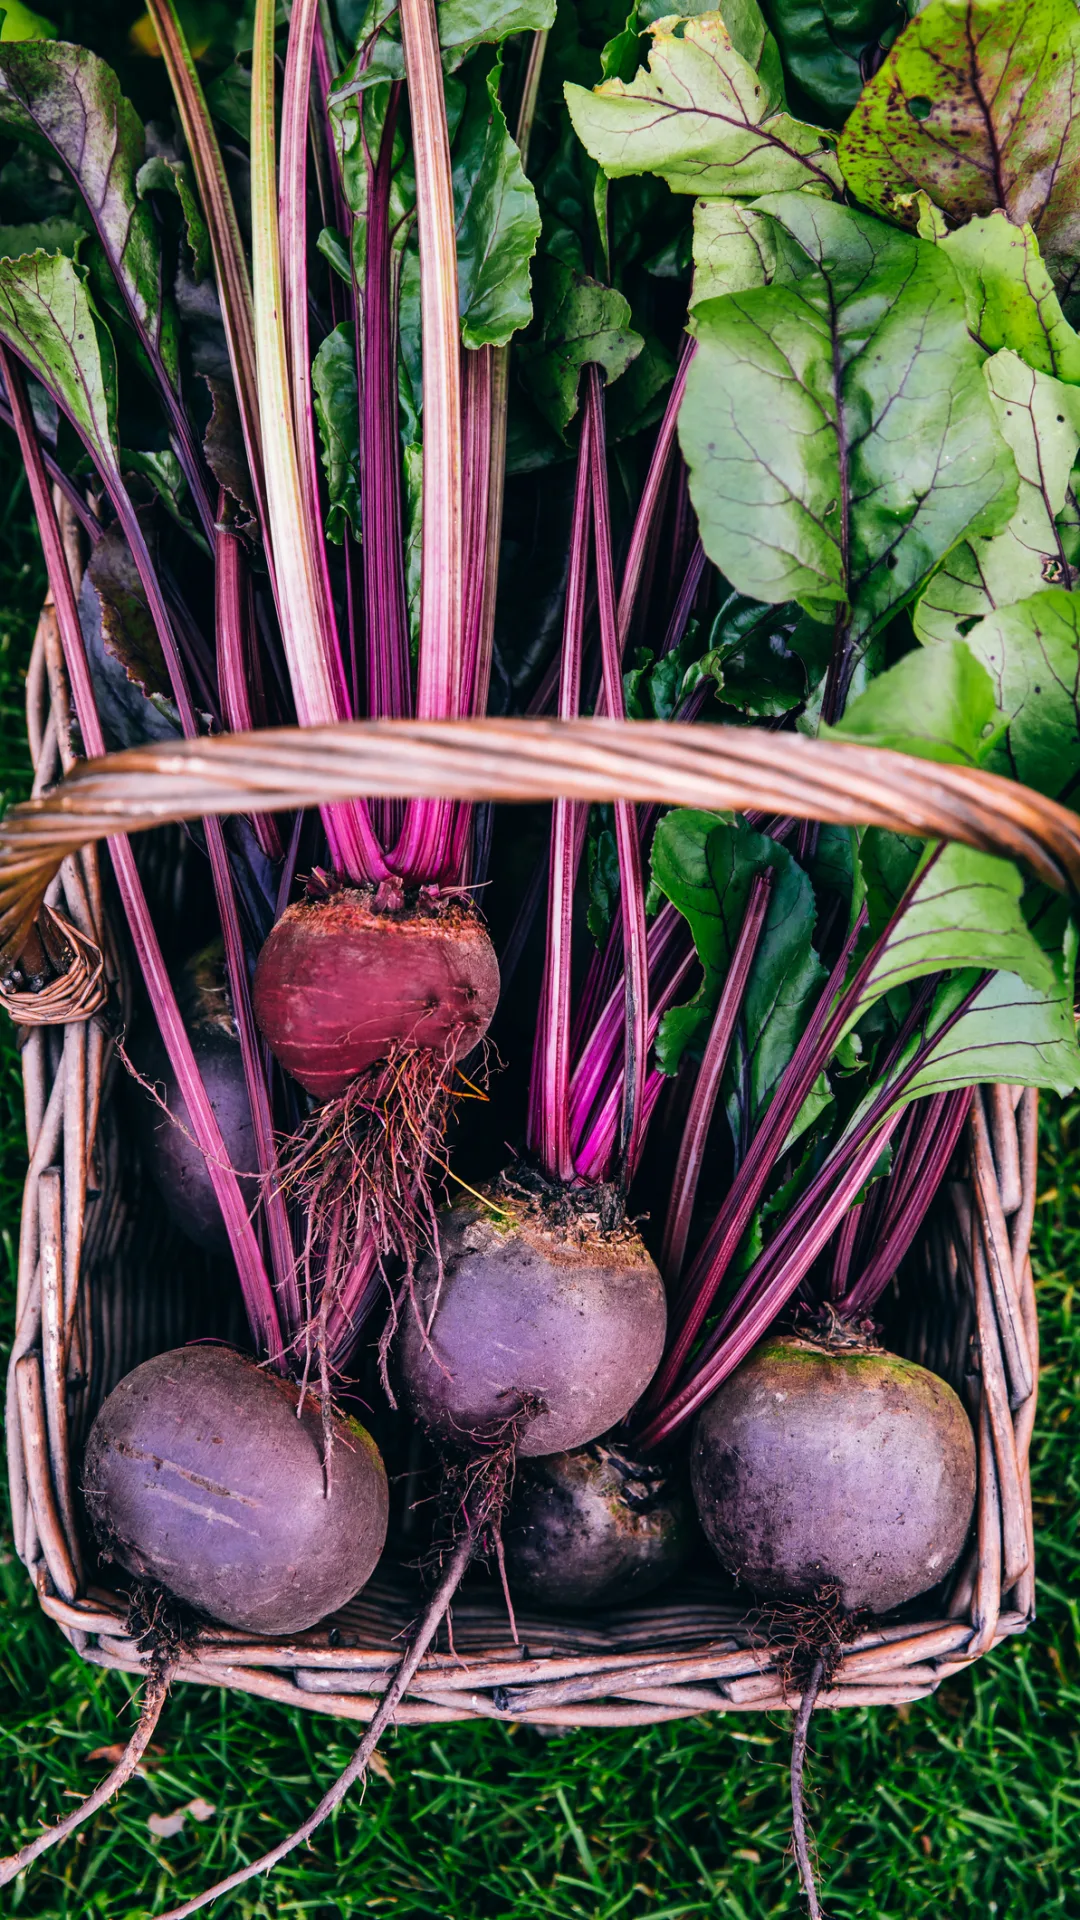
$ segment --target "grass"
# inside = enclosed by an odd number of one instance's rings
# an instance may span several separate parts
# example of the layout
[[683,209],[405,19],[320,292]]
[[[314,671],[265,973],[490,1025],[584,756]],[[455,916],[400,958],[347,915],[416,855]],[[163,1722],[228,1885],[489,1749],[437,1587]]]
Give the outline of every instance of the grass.
[[[623,1732],[584,1731],[547,1739],[534,1729],[501,1725],[400,1731],[386,1741],[386,1769],[266,1885],[255,1884],[216,1910],[223,1916],[439,1916],[441,1920],[691,1919],[757,1920],[803,1912],[788,1851],[788,1716],[780,1714]],[[1020,1916],[1033,1920],[1080,1913],[1080,1630],[1076,1515],[1080,1467],[1074,1431],[1080,1386],[1080,1102],[1048,1118],[1034,1249],[1044,1336],[1041,1416],[1034,1457],[1041,1578],[1039,1623],[922,1705],[820,1716],[812,1725],[812,1788],[826,1908],[833,1920],[901,1920],[907,1916]],[[7,1894],[6,1915],[127,1920],[160,1912],[259,1851],[296,1823],[350,1753],[351,1737],[328,1719],[183,1686],[167,1705],[149,1775]],[[6,1536],[0,1542],[0,1849],[19,1843],[85,1793],[108,1764],[93,1753],[124,1737],[133,1720],[131,1683],[83,1665],[38,1610]],[[0,540],[0,784],[13,796],[27,784],[19,702],[21,675],[44,582],[13,455],[0,450],[0,496],[14,501]],[[5,1259],[1,1328],[10,1328],[13,1239],[24,1148],[14,1046],[6,1023],[0,1039],[0,1225]],[[180,1832],[163,1838],[148,1823],[195,1803]]]

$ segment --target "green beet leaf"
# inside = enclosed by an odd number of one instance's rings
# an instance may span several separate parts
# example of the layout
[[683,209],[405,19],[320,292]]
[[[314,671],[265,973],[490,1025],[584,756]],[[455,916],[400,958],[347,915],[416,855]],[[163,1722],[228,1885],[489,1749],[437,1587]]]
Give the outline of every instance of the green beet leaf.
[[[1034,987],[1008,971],[993,971],[980,988],[980,968],[971,967],[952,974],[938,985],[921,1031],[914,1035],[887,1076],[875,1080],[848,1119],[847,1134],[913,1064],[917,1054],[923,1057],[896,1103],[986,1082],[1044,1087],[1063,1096],[1080,1086],[1080,1056],[1072,1008],[1076,936],[1071,926],[1051,960],[1051,986]],[[973,1004],[946,1030],[945,1023],[977,988]]]
[[954,223],[1001,208],[1019,227],[1029,222],[1057,284],[1070,287],[1080,259],[1080,116],[1076,115],[1080,80],[1080,14],[1073,0],[927,0],[892,48],[880,70],[863,90],[840,139],[839,153],[846,183],[857,198],[880,212],[914,220],[903,198],[921,188]]
[[921,838],[893,833],[887,829],[868,828],[862,836],[858,857],[871,937],[876,939],[882,932],[898,906],[926,850],[926,844]]
[[996,532],[1016,508],[1017,481],[1013,458],[998,425],[955,275],[940,249],[861,213],[807,194],[771,195],[759,204],[772,217],[779,245],[774,283],[706,302],[694,311],[698,351],[690,369],[678,426],[706,552],[736,589],[754,598],[773,602],[795,598],[821,619],[830,605],[850,607],[850,631],[856,650],[911,597],[957,540],[970,531]]
[[497,59],[486,74],[477,65],[469,69],[467,101],[452,152],[462,339],[467,347],[502,346],[531,319],[530,265],[540,233],[540,215],[533,187],[524,172],[519,151],[509,133],[499,97],[501,62]]
[[1018,780],[1052,797],[1072,801],[1080,769],[1080,595],[1052,587],[983,619],[970,633],[966,644],[991,677],[996,702],[1006,721],[1005,730],[985,759],[989,770]]
[[779,46],[790,100],[798,112],[831,126],[840,126],[855,103],[862,85],[861,56],[888,42],[905,19],[897,0],[763,0],[765,15]]
[[173,305],[163,284],[160,243],[153,211],[139,196],[134,179],[146,156],[143,126],[110,68],[96,54],[66,43],[40,41],[0,47],[0,125],[38,148],[51,148],[76,181],[111,269],[150,352],[158,357],[169,379],[175,381],[177,366]]
[[171,450],[141,450],[123,447],[120,454],[120,467],[125,476],[133,474],[144,480],[176,524],[208,554],[209,550],[204,535],[194,520],[190,492],[178,458]]
[[179,201],[184,220],[187,241],[192,261],[192,275],[197,284],[205,278],[211,267],[211,246],[209,230],[204,220],[187,163],[181,160],[168,158],[159,154],[146,161],[136,174],[135,183],[140,199],[148,192],[160,190],[173,195]]
[[639,648],[635,664],[623,675],[627,714],[632,719],[672,720],[679,717],[682,702],[707,679],[718,688],[724,683],[716,655],[712,649],[705,650],[697,622],[692,620],[680,644],[656,659],[649,648]]
[[53,22],[25,5],[22,0],[6,0],[0,11],[0,39],[7,42],[55,38],[57,30]]
[[[445,83],[457,235],[459,304],[465,346],[502,345],[531,319],[530,265],[540,232],[540,217],[534,190],[524,172],[519,151],[509,133],[499,95],[501,61],[480,59],[463,76],[449,77]],[[330,97],[330,116],[345,195],[356,218],[351,238],[352,267],[359,282],[363,281],[370,157],[374,163],[383,136],[386,108],[386,88],[361,92],[342,76]],[[390,223],[405,251],[401,289],[401,339],[417,407],[420,390],[418,246],[412,212],[416,193],[411,158],[399,133],[391,196]],[[338,270],[344,262],[329,233],[322,247]]]
[[[513,34],[548,29],[555,23],[556,0],[461,0],[443,0],[437,8],[438,32],[445,70],[453,71],[479,46],[500,43]],[[352,35],[357,51],[335,83],[332,98],[336,103],[388,80],[403,80],[405,72],[396,0],[375,0],[364,11]]]
[[103,472],[119,478],[115,448],[116,369],[112,343],[106,329],[97,320],[89,294],[85,270],[64,255],[39,252],[14,261],[0,260],[0,338],[54,397],[93,452]]
[[127,540],[114,527],[96,543],[89,560],[88,577],[99,604],[103,642],[106,652],[119,662],[130,682],[169,719],[176,721],[171,685],[161,644]]
[[722,703],[755,718],[774,718],[791,711],[804,700],[809,686],[806,665],[792,644],[803,615],[795,602],[777,608],[731,592],[718,611],[710,634],[710,650],[703,665],[718,679]]
[[554,24],[556,9],[555,0],[494,0],[442,0],[437,9],[439,37],[446,64],[454,68],[474,49],[483,44],[500,43],[511,35],[550,28]]
[[326,536],[337,545],[343,542],[346,525],[351,527],[354,537],[359,539],[361,528],[359,409],[354,327],[348,322],[341,322],[323,339],[313,360],[312,377],[313,400],[329,500],[326,522]]
[[953,842],[924,854],[922,869],[895,924],[886,935],[882,952],[873,967],[850,1025],[878,998],[904,984],[927,975],[975,966],[1014,973],[1028,986],[1043,993],[1054,990],[1051,964],[1024,921],[1020,905],[1024,882],[1014,863]]
[[617,845],[613,823],[613,809],[608,805],[591,809],[586,850],[588,889],[587,924],[597,948],[602,951],[606,944],[619,909],[621,882]]
[[1014,353],[1003,349],[987,362],[984,371],[1003,435],[1012,449],[1019,477],[1019,499],[1013,518],[996,534],[965,540],[952,550],[928,585],[915,610],[912,620],[920,639],[929,642],[966,634],[981,617],[1037,593],[1050,581],[1069,580],[1069,558],[1059,525],[1080,440],[1080,390],[1033,369]]
[[572,270],[555,259],[541,257],[536,272],[538,315],[534,336],[523,341],[518,350],[523,378],[541,412],[558,433],[563,434],[577,411],[581,373],[588,364],[602,367],[607,385],[618,379],[644,347],[642,337],[632,329],[629,304],[619,292]]
[[73,259],[78,258],[80,247],[88,238],[86,225],[66,216],[52,216],[39,221],[0,227],[0,258],[13,259],[40,251],[51,253],[60,252]]
[[694,275],[690,304],[691,310],[712,299],[770,284],[777,275],[776,227],[770,217],[746,202],[719,198],[697,200],[693,211],[693,255]]
[[[1074,937],[1070,929],[1065,952],[1056,958],[1052,990],[1039,990],[1006,971],[994,972],[972,1005],[933,1048],[905,1091],[904,1100],[984,1082],[1043,1087],[1065,1096],[1080,1086],[1080,1058],[1073,1012]],[[934,1001],[929,1024],[931,1034],[977,980],[977,972],[964,972],[943,983]]]
[[955,638],[928,651],[915,650],[870,682],[869,686],[851,702],[837,725],[821,729],[826,736],[902,751],[931,761],[980,765],[1001,728],[992,678],[963,641]]
[[952,263],[964,293],[970,328],[977,341],[991,353],[1001,348],[1013,349],[1032,369],[1080,385],[1080,337],[1066,319],[1031,225],[1015,226],[1005,213],[997,210],[984,217],[976,217],[952,232],[940,234],[939,242]]
[[690,1003],[670,1010],[662,1021],[656,1049],[657,1063],[665,1073],[674,1073],[687,1049],[700,1050],[705,1043],[734,945],[740,932],[752,880],[769,865],[775,871],[769,906],[744,1004],[741,1036],[730,1063],[732,1094],[750,1126],[757,1123],[827,978],[814,950],[815,906],[810,880],[783,845],[714,814],[678,809],[664,816],[657,828],[651,853],[654,886],[687,918],[705,977]]
[[568,82],[564,88],[570,115],[581,142],[609,177],[655,172],[677,193],[746,197],[809,186],[829,195],[840,184],[837,164],[827,135],[792,118],[785,109],[780,68],[775,44],[752,0],[743,0],[741,5],[687,20],[666,19],[649,29],[653,40],[647,65],[629,82],[611,78],[592,91]]

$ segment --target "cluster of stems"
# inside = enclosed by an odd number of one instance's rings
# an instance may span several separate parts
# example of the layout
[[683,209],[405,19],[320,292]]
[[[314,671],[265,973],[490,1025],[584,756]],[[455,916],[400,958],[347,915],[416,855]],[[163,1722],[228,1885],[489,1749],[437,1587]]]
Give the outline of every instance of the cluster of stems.
[[[366,151],[366,230],[350,286],[334,281],[331,314],[352,324],[356,347],[362,534],[333,565],[325,531],[313,398],[308,213],[313,177],[326,223],[351,226],[327,104],[336,57],[319,0],[295,0],[278,107],[275,0],[256,0],[252,57],[250,270],[212,118],[172,0],[149,1],[207,223],[265,570],[256,577],[249,551],[230,525],[184,404],[133,301],[129,316],[158,380],[166,425],[214,564],[214,651],[157,567],[119,465],[87,440],[98,486],[92,495],[61,472],[38,433],[22,373],[10,352],[0,355],[4,411],[16,428],[33,490],[78,723],[88,753],[105,748],[55,501],[96,541],[104,530],[94,501],[104,495],[129,547],[162,646],[176,710],[188,738],[205,724],[242,730],[282,716],[310,726],[352,718],[446,720],[485,712],[491,681],[509,386],[508,349],[461,346],[453,178],[434,0],[400,0],[405,80],[389,86],[377,141]],[[841,1312],[868,1313],[907,1248],[950,1159],[967,1107],[962,1093],[903,1107],[904,1092],[941,1032],[918,1039],[929,992],[918,995],[877,1099],[839,1135],[737,1285],[729,1277],[783,1159],[798,1115],[852,1023],[889,928],[855,966],[861,921],[843,945],[826,988],[708,1226],[697,1225],[724,1079],[769,910],[771,870],[755,879],[687,1104],[659,1254],[673,1303],[670,1345],[651,1392],[642,1439],[653,1444],[680,1427],[817,1269]],[[647,922],[645,881],[656,811],[616,800],[612,810],[619,879],[616,921],[575,988],[573,924],[588,831],[586,809],[563,800],[553,806],[547,877],[546,949],[528,1106],[528,1149],[551,1181],[611,1187],[626,1202],[666,1080],[650,1058],[664,1014],[687,993],[697,964],[687,924],[669,904]],[[694,522],[675,430],[693,344],[686,341],[622,553],[613,533],[603,378],[597,365],[584,370],[561,655],[533,701],[534,711],[626,717],[625,660],[634,631],[662,634],[660,654],[675,650],[715,587]],[[220,1204],[258,1349],[283,1367],[310,1316],[303,1259],[279,1166],[272,1083],[251,1010],[253,940],[230,838],[216,819],[203,825],[262,1176],[252,1199],[232,1169],[185,1032],[130,846],[110,843],[117,883],[156,1019]],[[321,810],[329,864],[340,881],[380,888],[463,888],[483,876],[470,807],[432,798],[374,805],[359,797]],[[421,587],[416,658],[410,655],[397,403],[400,240],[394,193],[395,145],[406,126],[413,157],[423,350]],[[288,901],[302,853],[304,822],[258,817],[250,825],[276,879],[267,920]],[[376,1296],[375,1261],[358,1251],[330,1315],[340,1351]],[[516,135],[527,154],[547,35],[535,34],[525,65]],[[830,717],[840,712],[850,674],[847,628],[840,618],[826,690]],[[864,1203],[862,1191],[894,1136],[893,1173]],[[702,687],[683,698],[678,718],[698,718]],[[791,821],[755,822],[783,840]]]

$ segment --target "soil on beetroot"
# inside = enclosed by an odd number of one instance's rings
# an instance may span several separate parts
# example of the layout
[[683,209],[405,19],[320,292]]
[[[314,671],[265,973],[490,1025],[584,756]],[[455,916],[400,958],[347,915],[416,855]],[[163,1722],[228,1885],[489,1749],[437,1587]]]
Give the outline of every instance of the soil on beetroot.
[[500,1184],[488,1205],[457,1209],[439,1220],[439,1253],[422,1261],[400,1332],[399,1367],[409,1405],[428,1430],[458,1445],[485,1433],[527,1405],[517,1435],[521,1457],[573,1450],[611,1429],[629,1412],[653,1374],[662,1350],[666,1321],[665,1293],[658,1271],[637,1235],[625,1227],[606,1233],[595,1217],[571,1211],[568,1219],[553,1219],[538,1200]]

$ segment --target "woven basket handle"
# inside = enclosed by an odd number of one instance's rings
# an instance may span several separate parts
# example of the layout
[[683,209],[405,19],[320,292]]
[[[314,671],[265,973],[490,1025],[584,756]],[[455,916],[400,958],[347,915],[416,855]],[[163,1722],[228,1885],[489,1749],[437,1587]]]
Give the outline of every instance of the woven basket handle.
[[356,722],[306,729],[276,729],[139,748],[81,764],[49,794],[13,807],[0,827],[0,944],[8,957],[19,954],[49,884],[65,856],[99,838],[212,815],[287,811],[361,796],[531,802],[560,797],[586,802],[621,799],[715,810],[758,810],[834,824],[873,825],[928,838],[946,838],[1020,861],[1057,891],[1080,895],[1080,817],[1024,787],[979,770],[929,762],[892,751],[749,728],[593,719],[565,721],[512,718],[440,722]]

